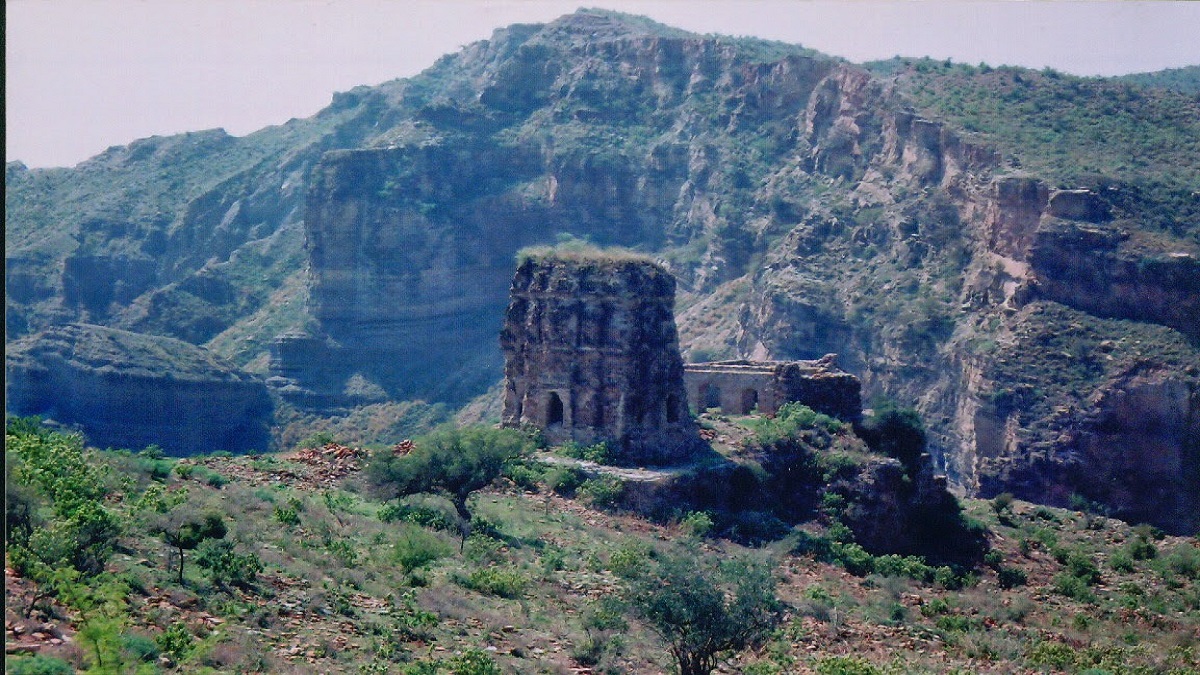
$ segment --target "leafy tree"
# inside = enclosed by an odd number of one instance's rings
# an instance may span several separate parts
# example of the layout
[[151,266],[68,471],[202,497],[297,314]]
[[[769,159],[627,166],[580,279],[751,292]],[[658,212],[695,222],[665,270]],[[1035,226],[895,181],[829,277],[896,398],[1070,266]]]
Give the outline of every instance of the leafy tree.
[[528,453],[532,448],[532,441],[516,430],[471,427],[441,429],[417,440],[413,451],[404,456],[385,455],[378,458],[369,468],[371,480],[392,497],[423,493],[439,494],[447,498],[453,505],[458,515],[462,549],[470,533],[472,516],[467,503],[473,493],[491,484],[501,473],[506,463]]
[[227,533],[227,528],[221,515],[214,513],[198,514],[190,507],[185,505],[168,514],[155,528],[166,543],[176,549],[179,557],[178,570],[178,581],[182,585],[184,581],[185,550],[194,550],[203,542],[210,539],[222,539]]
[[661,637],[676,661],[681,675],[708,675],[726,653],[742,649],[763,639],[779,619],[780,603],[775,594],[775,580],[771,571],[766,565],[748,560],[732,560],[716,569],[685,555],[672,554],[662,557],[656,565],[643,566],[635,570],[626,597],[635,613]]
[[859,433],[873,450],[897,459],[902,463],[910,476],[915,475],[919,468],[921,457],[926,447],[926,430],[918,412],[910,408],[899,408],[886,404],[876,409],[874,415],[863,421]]
[[17,572],[38,584],[38,591],[27,609],[27,614],[41,601],[76,593],[79,583],[102,573],[121,531],[116,516],[102,503],[107,491],[104,471],[85,454],[82,438],[45,429],[36,419],[20,418],[9,421],[6,427],[6,539],[9,560]]

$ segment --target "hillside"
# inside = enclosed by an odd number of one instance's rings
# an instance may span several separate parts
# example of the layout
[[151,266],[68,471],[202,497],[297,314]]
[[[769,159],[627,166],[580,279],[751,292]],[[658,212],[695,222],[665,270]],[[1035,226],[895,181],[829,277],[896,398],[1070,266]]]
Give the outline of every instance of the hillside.
[[[439,497],[388,499],[372,486],[373,466],[397,451],[382,447],[366,451],[336,445],[241,457],[210,455],[168,460],[153,453],[85,451],[70,438],[10,424],[7,440],[6,672],[91,672],[564,673],[671,672],[671,657],[636,605],[640,570],[654,570],[679,553],[687,555],[689,579],[731,564],[744,575],[764,568],[773,582],[770,628],[752,646],[722,654],[717,673],[1180,673],[1196,673],[1195,632],[1200,625],[1200,546],[1195,538],[1178,538],[1093,514],[1040,507],[1006,497],[964,502],[975,528],[986,528],[990,552],[970,564],[942,565],[930,558],[864,551],[841,522],[856,506],[827,491],[819,514],[793,529],[777,529],[763,513],[731,513],[675,501],[673,510],[646,516],[646,493],[659,479],[642,472],[596,473],[596,465],[569,458],[580,449],[561,448],[506,467],[504,475],[471,498],[475,531],[461,546],[452,508]],[[840,473],[865,458],[861,441],[818,417],[783,436]],[[702,416],[718,450],[737,456],[762,420]],[[82,549],[55,552],[54,541],[75,534]],[[37,564],[64,555],[57,574]],[[187,526],[199,534],[178,547]]]
[[1188,534],[1200,525],[1200,178],[1200,101],[1170,88],[1009,68],[975,68],[913,59],[857,66],[791,45],[687,33],[635,17],[587,9],[544,25],[515,25],[443,58],[417,77],[339,94],[320,114],[239,138],[208,132],[134,142],[66,171],[6,167],[7,340],[77,320],[186,339],[272,380],[280,425],[374,407],[395,415],[379,427],[412,430],[407,410],[428,420],[429,404],[455,409],[494,388],[502,369],[497,336],[518,249],[572,238],[632,248],[663,261],[677,279],[679,340],[688,358],[814,359],[835,351],[844,367],[862,379],[867,396],[916,405],[928,423],[937,464],[961,493],[989,497],[1007,491],[1032,501],[1066,507],[1073,498],[1102,504],[1114,515]]

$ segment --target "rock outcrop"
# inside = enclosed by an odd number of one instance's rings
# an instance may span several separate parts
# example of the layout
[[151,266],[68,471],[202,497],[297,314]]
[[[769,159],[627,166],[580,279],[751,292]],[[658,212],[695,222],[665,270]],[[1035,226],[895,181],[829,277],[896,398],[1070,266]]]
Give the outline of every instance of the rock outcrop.
[[154,443],[175,456],[220,451],[242,452],[268,449],[272,404],[264,383],[208,351],[176,339],[144,335],[88,324],[70,324],[45,330],[16,342],[6,355],[6,407],[11,414],[42,416],[64,425],[81,428],[90,445],[139,449]]
[[697,429],[689,414],[673,314],[675,282],[671,275],[650,260],[597,253],[573,254],[531,255],[518,268],[512,282],[511,297],[500,342],[506,358],[503,424],[515,428],[529,423],[541,429],[550,442],[610,443],[619,462],[627,464],[664,464],[688,459],[699,447]]

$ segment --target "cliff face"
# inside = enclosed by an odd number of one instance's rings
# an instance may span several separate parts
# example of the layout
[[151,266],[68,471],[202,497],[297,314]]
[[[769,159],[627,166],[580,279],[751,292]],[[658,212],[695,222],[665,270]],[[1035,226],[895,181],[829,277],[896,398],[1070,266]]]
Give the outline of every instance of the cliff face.
[[91,445],[137,449],[156,443],[170,454],[185,455],[222,450],[238,452],[267,449],[272,406],[265,385],[206,350],[174,339],[148,336],[93,325],[68,324],[30,336],[16,343],[6,356],[6,408],[13,414],[42,416],[60,423],[81,428]]

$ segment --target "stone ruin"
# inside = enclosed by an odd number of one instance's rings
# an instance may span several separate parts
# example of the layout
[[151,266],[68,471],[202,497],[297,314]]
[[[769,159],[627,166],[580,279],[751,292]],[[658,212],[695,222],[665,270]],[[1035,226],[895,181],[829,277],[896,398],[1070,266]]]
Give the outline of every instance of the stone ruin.
[[735,360],[689,364],[685,365],[684,379],[690,406],[696,413],[718,407],[724,414],[748,414],[756,411],[763,414],[773,414],[786,402],[799,402],[819,412],[850,422],[857,421],[861,415],[861,386],[858,378],[837,368],[836,355],[830,354],[816,361],[761,361]]
[[658,264],[641,257],[595,253],[552,253],[525,258],[515,273],[500,343],[505,356],[505,383],[502,424],[508,427],[532,425],[542,429],[549,443],[609,443],[617,461],[626,464],[665,464],[687,459],[701,446],[696,426],[689,413],[682,362],[674,320],[675,279]]
[[506,359],[502,425],[509,427],[530,425],[541,429],[549,443],[610,443],[618,461],[628,464],[663,464],[688,459],[701,445],[691,413],[719,407],[725,414],[774,413],[783,403],[795,401],[851,423],[861,418],[861,388],[858,378],[838,368],[834,354],[815,361],[726,361],[683,365],[674,320],[675,279],[664,269],[646,258],[596,253],[553,253],[525,258],[515,273],[500,343]]

